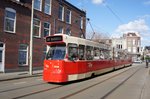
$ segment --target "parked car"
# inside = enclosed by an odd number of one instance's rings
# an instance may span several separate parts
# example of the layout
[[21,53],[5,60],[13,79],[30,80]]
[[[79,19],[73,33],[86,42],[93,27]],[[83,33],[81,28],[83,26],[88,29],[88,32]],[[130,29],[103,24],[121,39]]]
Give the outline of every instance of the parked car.
[[142,60],[138,59],[133,61],[135,63],[142,63]]

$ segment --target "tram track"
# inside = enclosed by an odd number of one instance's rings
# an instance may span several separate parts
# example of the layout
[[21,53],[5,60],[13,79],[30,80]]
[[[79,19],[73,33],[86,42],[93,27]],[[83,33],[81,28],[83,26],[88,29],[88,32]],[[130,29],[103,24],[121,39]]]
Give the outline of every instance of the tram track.
[[50,88],[44,89],[45,90],[36,91],[26,94],[12,98],[13,99],[17,99],[29,96],[43,92],[49,91],[55,89],[62,87],[64,87],[62,85],[58,85],[58,86]]
[[[84,88],[79,90],[75,92],[62,97],[59,98],[61,99],[65,99],[76,95],[91,88],[103,83],[115,77],[119,76],[119,75],[124,73],[133,68],[130,68],[126,70],[122,72],[121,72],[109,77],[110,78],[108,78],[96,83]],[[12,99],[16,99],[23,98],[30,96],[35,95],[39,93],[43,93],[49,91],[50,91],[61,88],[62,87],[66,87],[63,85],[59,85],[51,88],[47,88],[45,89],[32,92],[22,95],[12,98]],[[108,96],[119,87],[124,83],[136,73],[140,68],[136,70],[133,74],[128,77],[122,82],[114,88],[111,90],[101,98],[99,99],[104,99]]]
[[137,69],[135,72],[134,72],[128,77],[120,83],[115,87],[108,92],[103,96],[99,99],[105,99],[106,98],[111,94],[118,88],[122,85],[132,77],[142,68]]
[[26,86],[21,87],[17,88],[14,88],[6,90],[0,91],[0,93],[12,91],[21,89],[26,88],[32,87],[35,86],[44,85],[46,83],[39,83],[41,84],[37,84]]
[[[122,74],[128,71],[129,69],[128,69],[122,72],[112,76],[104,80],[89,86],[73,93],[69,94],[60,98],[60,99],[66,99],[76,95],[93,87],[97,86],[97,85],[101,84],[109,80],[112,79],[115,77],[119,76],[120,74]],[[105,99],[107,96],[109,96],[110,94],[113,93],[117,88],[119,88],[121,85],[124,84],[127,80],[130,79],[133,75],[136,74],[136,72],[138,72],[140,70],[140,68],[136,70],[134,73],[132,73],[129,77],[126,78],[125,80],[122,81],[121,83],[118,84],[117,86],[112,89],[104,95],[100,99]],[[131,69],[131,68],[130,68]]]
[[[39,91],[36,90],[32,92],[31,92],[18,96],[13,97],[15,98],[11,97],[11,99],[17,99],[28,96],[36,94],[47,91],[52,90],[58,88],[63,87],[63,85],[54,85],[52,88],[52,86],[49,88],[45,88],[42,90],[37,90]],[[17,88],[13,88],[5,90],[1,90],[0,93],[0,94],[12,92],[20,90],[23,90],[28,88],[42,86],[43,85],[47,85],[47,83],[43,82],[36,84],[31,84],[27,86],[22,86]]]

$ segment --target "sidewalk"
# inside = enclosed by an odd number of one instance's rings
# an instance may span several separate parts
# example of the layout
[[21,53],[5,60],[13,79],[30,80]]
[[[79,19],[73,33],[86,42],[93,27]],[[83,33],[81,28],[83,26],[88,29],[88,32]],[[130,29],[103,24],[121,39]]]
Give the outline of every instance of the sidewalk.
[[145,84],[143,88],[143,93],[141,99],[150,99],[150,66],[148,69],[148,74],[147,72]]
[[24,78],[33,77],[42,76],[42,74],[43,70],[34,70],[33,73],[33,75],[31,75],[30,76],[29,71],[18,72],[8,73],[0,73],[0,81],[3,81],[12,80]]

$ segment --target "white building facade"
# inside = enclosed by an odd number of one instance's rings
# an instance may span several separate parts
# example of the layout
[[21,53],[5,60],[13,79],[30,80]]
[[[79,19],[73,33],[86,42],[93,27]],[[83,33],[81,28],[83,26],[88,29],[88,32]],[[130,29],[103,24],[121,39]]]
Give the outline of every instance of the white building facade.
[[120,50],[127,51],[129,55],[131,55],[133,59],[140,57],[141,51],[141,38],[139,34],[140,33],[132,32],[130,32],[123,34],[123,37],[117,38],[112,38],[112,47],[116,49],[119,49],[114,52],[118,52],[118,50]]

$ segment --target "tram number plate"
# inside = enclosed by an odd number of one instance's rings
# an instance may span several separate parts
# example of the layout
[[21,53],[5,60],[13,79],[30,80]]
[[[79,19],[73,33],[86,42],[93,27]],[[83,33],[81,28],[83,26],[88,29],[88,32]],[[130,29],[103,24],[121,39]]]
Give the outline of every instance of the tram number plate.
[[88,67],[91,68],[93,66],[92,63],[88,63]]

